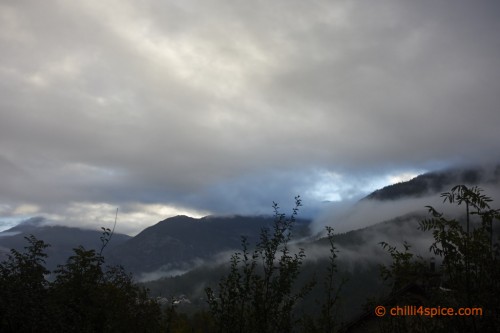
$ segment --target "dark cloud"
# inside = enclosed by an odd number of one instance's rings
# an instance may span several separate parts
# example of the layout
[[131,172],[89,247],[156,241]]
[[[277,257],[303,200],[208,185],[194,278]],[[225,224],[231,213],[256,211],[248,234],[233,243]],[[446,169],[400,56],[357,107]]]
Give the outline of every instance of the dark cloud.
[[[42,4],[27,2],[3,2],[0,6],[0,171],[7,184],[0,191],[1,216],[10,216],[22,204],[70,220],[69,212],[59,208],[83,203],[122,206],[141,204],[223,213],[233,211],[264,211],[272,201],[292,201],[295,194],[302,194],[316,210],[321,196],[343,198],[360,195],[386,176],[464,163],[497,161],[498,149],[500,50],[498,38],[500,5],[494,1],[381,1],[374,5],[359,1],[200,2],[192,1],[175,2],[150,0],[139,3],[118,1],[73,3],[46,1]],[[339,184],[321,187],[323,181],[335,181]]]

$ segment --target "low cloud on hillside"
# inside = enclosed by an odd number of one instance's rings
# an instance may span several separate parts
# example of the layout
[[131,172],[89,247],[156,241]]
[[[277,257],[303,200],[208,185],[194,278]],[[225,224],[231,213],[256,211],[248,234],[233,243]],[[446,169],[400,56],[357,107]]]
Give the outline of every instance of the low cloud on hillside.
[[[341,233],[366,227],[401,216],[411,213],[420,215],[425,217],[429,216],[427,206],[432,206],[438,211],[447,214],[452,217],[456,217],[465,212],[464,205],[460,206],[443,202],[444,198],[440,195],[441,191],[431,194],[430,193],[417,197],[404,197],[394,200],[366,200],[335,203],[331,203],[321,216],[315,219],[311,227],[313,233],[319,233],[324,231],[324,227],[328,225],[334,228],[336,232]],[[490,204],[491,208],[500,208],[500,192],[498,175],[493,176],[489,169],[487,169],[477,184],[468,184],[469,187],[476,186],[482,189],[483,193],[493,200]],[[441,192],[450,192],[453,186],[461,184],[459,179],[456,183],[447,185]]]

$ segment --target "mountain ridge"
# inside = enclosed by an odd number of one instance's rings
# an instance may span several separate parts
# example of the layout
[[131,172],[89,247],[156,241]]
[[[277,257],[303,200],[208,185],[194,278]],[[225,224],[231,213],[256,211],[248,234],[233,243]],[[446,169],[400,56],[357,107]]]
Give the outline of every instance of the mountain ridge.
[[[143,273],[185,268],[197,261],[209,260],[221,252],[239,249],[241,244],[241,236],[247,236],[250,244],[256,241],[262,228],[271,226],[275,217],[266,215],[246,216],[237,214],[222,216],[211,215],[200,218],[195,218],[184,215],[179,215],[165,219],[143,230],[134,237],[115,234],[105,254],[107,262],[114,264],[120,264],[137,276]],[[34,217],[0,233],[0,245],[6,253],[11,247],[21,251],[26,244],[24,237],[31,233],[53,246],[48,250],[55,259],[49,258],[51,268],[72,254],[72,249],[80,245],[90,248],[100,249],[101,231],[69,227],[45,225],[47,221],[42,217]],[[488,170],[479,168],[454,169],[425,173],[405,182],[390,185],[374,191],[359,201],[387,201],[405,198],[410,198],[439,193],[458,183],[472,183],[480,181],[497,182],[500,176],[500,165]],[[310,220],[298,218],[295,232],[298,237],[310,236],[309,231]]]
[[500,165],[490,168],[473,167],[463,168],[454,168],[424,173],[407,181],[389,185],[374,191],[360,200],[377,200],[382,201],[399,199],[403,197],[421,197],[426,195],[439,193],[448,190],[448,187],[459,184],[472,185],[476,185],[479,183],[498,183],[500,179]]
[[[42,217],[35,217],[27,220],[23,223],[17,225],[0,233],[0,254],[8,254],[12,248],[22,252],[27,244],[25,237],[32,235],[50,245],[46,250],[48,256],[46,260],[48,270],[54,270],[59,264],[64,264],[69,257],[73,254],[73,249],[82,246],[88,249],[92,249],[99,250],[102,245],[100,238],[102,235],[102,231],[73,227],[54,225],[43,225],[48,222]],[[105,254],[114,247],[131,238],[131,236],[115,233],[109,245],[109,249],[106,248]]]
[[[165,219],[147,228],[131,239],[110,251],[111,260],[120,264],[136,274],[158,270],[169,270],[182,268],[187,264],[199,260],[207,260],[222,252],[240,248],[242,235],[247,237],[249,242],[255,241],[262,228],[271,226],[275,218],[270,216],[251,216],[235,215],[230,217],[224,216],[220,217],[211,215],[197,219],[186,216],[178,216]],[[297,219],[297,233],[303,235],[308,232],[309,220]]]

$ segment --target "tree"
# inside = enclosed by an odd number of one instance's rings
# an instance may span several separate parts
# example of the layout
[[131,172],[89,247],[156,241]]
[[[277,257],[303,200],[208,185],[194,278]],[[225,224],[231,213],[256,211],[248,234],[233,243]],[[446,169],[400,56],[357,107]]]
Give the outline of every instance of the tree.
[[[158,332],[162,331],[160,304],[148,298],[147,291],[137,286],[130,275],[120,266],[104,267],[104,258],[94,250],[87,250],[82,247],[75,248],[72,256],[54,272],[54,281],[50,283],[46,277],[50,272],[44,266],[46,256],[44,249],[50,246],[32,236],[26,238],[29,244],[22,253],[13,249],[7,259],[0,263],[0,332]],[[110,237],[109,231],[104,237]],[[108,243],[103,239],[103,246]]]
[[[500,325],[500,320],[497,315],[500,310],[500,301],[498,297],[500,293],[500,250],[498,241],[494,241],[494,227],[493,222],[500,219],[500,210],[490,208],[491,198],[483,194],[483,190],[476,186],[470,188],[464,185],[457,185],[447,192],[441,194],[445,202],[459,206],[464,205],[466,210],[460,219],[448,218],[431,206],[427,206],[431,217],[423,220],[419,223],[419,229],[432,232],[434,241],[428,250],[442,260],[439,272],[441,280],[440,286],[428,295],[430,305],[436,306],[461,307],[475,307],[482,308],[483,316],[453,316],[440,321],[437,329],[461,332],[495,332]],[[417,269],[418,263],[413,260],[413,255],[407,246],[404,253],[398,251],[384,242],[383,247],[388,248],[393,258],[393,264],[389,269],[385,268],[386,276],[394,278],[395,288],[401,276],[410,276],[421,273],[423,269]],[[436,329],[437,321],[432,321],[433,329]]]
[[0,332],[27,332],[44,331],[49,323],[49,316],[46,310],[48,283],[44,276],[50,272],[44,266],[47,255],[44,251],[49,245],[31,235],[25,238],[29,244],[22,253],[12,249],[6,260],[0,263]]
[[496,315],[500,309],[500,303],[497,296],[500,292],[499,243],[493,241],[493,220],[500,220],[500,210],[491,208],[489,204],[493,200],[484,194],[482,189],[476,186],[470,188],[464,185],[456,185],[450,192],[442,193],[445,202],[465,207],[465,219],[459,220],[447,218],[432,207],[427,206],[433,218],[423,220],[420,224],[420,228],[424,231],[432,231],[435,240],[429,250],[442,258],[442,274],[446,281],[447,287],[451,292],[446,298],[459,306],[476,307],[482,307],[484,312],[483,317],[460,317],[464,331],[487,331],[499,326],[500,322]]
[[301,205],[301,200],[298,195],[295,199],[295,206],[290,218],[279,212],[279,206],[273,202],[273,207],[275,219],[271,230],[267,228],[261,229],[260,240],[253,251],[249,251],[249,245],[245,237],[242,238],[242,252],[233,253],[230,262],[230,267],[228,275],[222,278],[217,292],[210,288],[206,289],[209,306],[219,332],[291,332],[293,327],[297,320],[294,316],[293,310],[298,301],[303,298],[311,288],[313,284],[308,284],[296,289],[295,282],[300,272],[300,268],[305,257],[304,250],[300,249],[298,253],[292,254],[288,245],[298,210]]
[[74,249],[75,255],[69,258],[66,264],[61,266],[54,272],[58,275],[52,285],[51,291],[52,309],[58,318],[57,325],[57,330],[63,332],[122,332],[126,331],[141,332],[154,332],[160,330],[161,312],[158,304],[147,297],[147,292],[134,284],[131,275],[126,273],[122,266],[103,267],[104,258],[97,254],[95,250],[86,250],[82,247]]
[[404,251],[398,250],[396,246],[392,246],[385,242],[381,242],[380,244],[390,255],[393,262],[389,267],[381,266],[381,275],[384,281],[391,281],[393,293],[397,292],[409,284],[418,280],[421,279],[426,271],[426,265],[421,256],[415,256],[410,250],[412,246],[405,241],[403,242]]
[[326,270],[326,275],[324,281],[324,285],[325,297],[321,306],[321,311],[319,319],[319,327],[321,332],[334,333],[337,326],[337,318],[339,295],[343,287],[347,281],[344,277],[338,284],[336,280],[337,266],[337,250],[334,243],[333,227],[327,226],[326,228],[330,254],[329,257],[329,263]]

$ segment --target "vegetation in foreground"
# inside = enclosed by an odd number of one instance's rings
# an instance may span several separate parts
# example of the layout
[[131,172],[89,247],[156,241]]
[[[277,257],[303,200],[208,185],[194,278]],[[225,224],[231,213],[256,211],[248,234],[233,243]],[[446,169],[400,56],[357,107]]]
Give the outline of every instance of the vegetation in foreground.
[[[480,188],[459,185],[443,195],[445,201],[466,208],[462,219],[450,219],[429,206],[431,217],[420,222],[420,230],[433,233],[434,242],[429,250],[436,256],[439,267],[433,271],[428,263],[414,255],[409,244],[401,251],[387,243],[381,243],[393,259],[393,264],[381,268],[381,277],[391,285],[393,292],[384,299],[372,301],[367,307],[367,314],[355,322],[341,325],[338,320],[339,293],[346,281],[338,277],[336,259],[338,254],[333,241],[333,229],[327,228],[330,253],[324,281],[300,279],[306,253],[302,250],[292,254],[289,244],[296,216],[301,203],[298,196],[290,219],[280,212],[274,203],[275,221],[272,229],[262,229],[258,243],[251,249],[246,239],[242,238],[242,250],[231,257],[229,273],[221,279],[217,287],[206,289],[209,311],[201,311],[190,316],[178,312],[174,304],[163,306],[148,296],[148,292],[134,283],[131,276],[121,266],[107,267],[102,252],[111,238],[110,230],[104,230],[103,245],[100,252],[77,247],[66,263],[51,273],[44,266],[46,244],[32,236],[27,238],[28,244],[24,253],[13,250],[7,259],[0,263],[0,332],[341,332],[356,332],[370,326],[377,332],[495,332],[500,325],[500,284],[500,244],[495,240],[494,223],[500,219],[500,210],[490,208],[491,199],[483,194]],[[479,307],[483,309],[483,316],[426,317],[422,316],[391,317],[377,318],[372,314],[375,303],[386,306],[409,305],[432,307]],[[323,299],[317,299],[321,309],[315,317],[300,311],[300,305],[315,283],[323,287]],[[418,292],[406,292],[416,288]]]
[[[495,238],[494,223],[500,220],[500,210],[490,208],[492,199],[484,194],[480,188],[457,185],[448,192],[441,194],[445,202],[463,207],[464,211],[461,219],[448,218],[431,206],[427,207],[431,217],[420,222],[419,227],[422,231],[432,233],[434,241],[428,250],[438,258],[440,265],[437,270],[432,269],[435,263],[430,266],[410,251],[411,246],[407,243],[403,252],[386,243],[381,245],[388,250],[393,259],[393,265],[382,268],[382,277],[392,283],[393,295],[400,295],[392,305],[415,305],[427,308],[468,308],[481,309],[481,315],[463,316],[459,315],[449,316],[437,316],[433,318],[426,316],[387,317],[380,323],[382,332],[498,332],[500,327],[500,244]],[[419,295],[409,293],[402,295],[398,292],[410,285],[417,285],[420,289]]]

